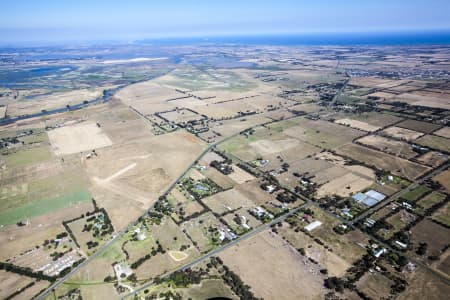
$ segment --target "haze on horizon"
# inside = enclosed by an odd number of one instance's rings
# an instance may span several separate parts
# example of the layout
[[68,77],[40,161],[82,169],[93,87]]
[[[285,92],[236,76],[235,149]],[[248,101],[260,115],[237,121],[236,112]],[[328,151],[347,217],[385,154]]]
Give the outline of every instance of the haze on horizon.
[[422,1],[418,0],[396,0],[363,1],[349,0],[333,1],[319,0],[315,1],[291,0],[268,1],[262,0],[239,1],[235,0],[217,2],[200,0],[194,1],[173,0],[169,2],[136,0],[132,1],[83,0],[69,1],[44,0],[40,1],[25,0],[19,1],[10,1],[0,0],[0,44],[5,45],[32,43],[37,44],[71,42],[110,41],[128,41],[151,38],[190,37],[267,34],[351,32],[386,32],[450,30],[450,2],[445,0]]

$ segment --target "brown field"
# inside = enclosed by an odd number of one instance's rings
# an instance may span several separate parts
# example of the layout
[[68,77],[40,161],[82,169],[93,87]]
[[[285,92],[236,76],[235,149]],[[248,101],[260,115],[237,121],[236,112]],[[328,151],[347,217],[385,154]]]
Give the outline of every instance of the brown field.
[[208,231],[210,226],[217,228],[221,226],[220,221],[210,212],[206,212],[194,219],[192,219],[181,224],[180,229],[185,230],[192,240],[196,242],[197,248],[201,253],[205,253],[216,247],[212,240]]
[[384,79],[373,77],[352,77],[349,83],[349,85],[366,87],[389,88],[390,88],[406,83],[407,81],[400,80],[396,80]]
[[375,273],[371,273],[367,272],[356,284],[357,288],[364,293],[369,297],[373,299],[388,299],[390,295],[391,286],[394,282],[388,278],[377,272]]
[[238,184],[241,184],[255,179],[255,177],[251,174],[236,165],[233,165],[233,172],[227,176],[230,178]]
[[450,169],[445,171],[444,171],[437,175],[433,177],[433,180],[438,182],[444,187],[448,194],[449,192],[450,194]]
[[212,126],[210,129],[220,134],[224,137],[230,136],[231,135],[236,134],[246,129],[262,124],[266,123],[272,120],[264,116],[257,115],[253,115],[231,120],[227,120],[216,123],[217,125]]
[[235,182],[227,175],[225,175],[215,169],[215,168],[209,167],[201,173],[213,181],[223,189],[229,189],[235,186]]
[[358,137],[364,135],[364,132],[354,129],[333,123],[320,120],[314,121],[302,118],[295,121],[300,125],[284,129],[284,134],[319,147],[327,149],[332,149],[349,142]]
[[[139,117],[138,119],[110,122],[112,121],[107,121],[99,120],[100,125],[101,124],[103,132],[109,137],[113,144],[118,144],[129,143],[134,141],[138,141],[153,135],[151,129],[151,125]],[[134,115],[137,116],[137,114]]]
[[450,202],[446,202],[448,203],[434,213],[432,218],[448,226],[450,226]]
[[397,299],[402,300],[421,300],[425,299],[430,300],[438,300],[447,299],[450,292],[450,286],[443,281],[432,273],[420,267],[408,277],[409,286],[404,292],[399,295]]
[[366,96],[373,97],[377,97],[383,99],[388,99],[392,98],[396,96],[396,94],[385,92],[374,92],[376,93],[372,93]]
[[434,132],[433,134],[436,135],[450,139],[450,127],[444,127]]
[[201,200],[215,213],[221,214],[226,213],[231,210],[242,208],[240,207],[246,208],[250,208],[255,206],[254,202],[253,202],[241,193],[235,189],[231,189],[226,191],[218,193],[206,198]]
[[64,155],[87,151],[112,145],[112,142],[94,122],[86,122],[79,124],[58,128],[48,131],[49,138],[53,152],[57,155]]
[[310,257],[319,262],[319,265],[323,268],[327,269],[330,276],[340,276],[344,275],[346,271],[351,265],[343,259],[333,252],[329,251],[322,246],[315,242],[313,239],[302,232],[296,232],[290,228],[289,229],[289,224],[283,222],[283,226],[278,230],[280,235],[288,240],[294,247],[299,248],[304,248],[306,253],[306,257]]
[[311,232],[314,238],[318,238],[326,245],[338,256],[350,264],[352,264],[366,253],[365,246],[370,238],[359,230],[355,230],[343,235],[338,235],[334,232],[333,228],[341,223],[338,220],[325,213],[320,209],[312,206],[311,209],[314,213],[314,219],[321,221],[322,225]]
[[1,299],[5,299],[11,294],[20,289],[24,287],[28,284],[34,281],[33,279],[25,276],[21,276],[17,274],[0,270],[0,297]]
[[290,138],[287,139],[275,140],[274,141],[266,139],[260,139],[254,142],[250,142],[249,144],[255,151],[263,156],[263,157],[271,154],[278,153],[291,149],[295,147],[300,144],[300,141],[296,139]]
[[373,184],[373,180],[366,179],[352,173],[348,173],[348,174],[338,177],[323,185],[316,191],[316,197],[321,198],[328,195],[338,195],[342,197],[347,197],[355,193],[363,190],[369,187]]
[[27,250],[31,247],[42,244],[46,239],[50,240],[55,238],[55,236],[65,230],[61,222],[81,215],[93,210],[92,202],[81,202],[80,204],[70,207],[51,212],[52,213],[30,219],[30,225],[22,227],[17,227],[16,225],[4,226],[0,231],[0,260],[5,260],[10,257],[18,254]]
[[386,135],[394,137],[402,140],[411,141],[415,140],[420,137],[424,135],[425,134],[412,130],[394,126],[383,130],[382,133],[386,134]]
[[144,208],[149,206],[174,179],[191,163],[195,160],[196,156],[200,154],[204,147],[203,143],[193,136],[183,131],[178,131],[160,136],[150,137],[137,142],[124,145],[120,145],[98,151],[98,156],[85,161],[89,175],[96,186],[103,188],[132,201]]
[[216,153],[212,151],[209,151],[208,153],[204,155],[201,159],[201,162],[205,165],[209,166],[211,162],[215,160],[219,162],[225,161],[223,160],[225,159]]
[[426,96],[414,92],[412,93],[404,93],[397,96],[393,100],[407,103],[414,106],[421,106],[435,108],[445,109],[450,110],[450,103],[446,95],[441,95],[437,93],[432,93]]
[[449,139],[433,135],[426,135],[416,140],[416,144],[417,143],[421,145],[442,151],[446,152],[450,152],[450,141]]
[[430,133],[436,130],[441,127],[441,126],[431,123],[424,122],[413,120],[406,120],[397,124],[396,125],[396,126],[416,131],[426,133]]
[[170,111],[168,112],[160,113],[160,115],[171,122],[178,123],[186,122],[196,120],[198,120],[202,118],[202,116],[193,112],[189,110],[183,109],[179,109],[177,110]]
[[432,167],[436,167],[444,163],[448,160],[448,156],[439,152],[435,151],[430,151],[418,157],[417,158],[418,161],[424,164]]
[[8,115],[13,116],[35,113],[41,112],[41,110],[47,110],[64,107],[67,105],[72,105],[81,103],[86,100],[92,100],[102,95],[103,88],[99,88],[95,89],[87,89],[75,90],[67,92],[53,93],[50,95],[40,96],[33,98],[33,101],[26,100],[22,101],[15,101],[7,106],[7,111]]
[[345,119],[341,119],[334,121],[337,123],[342,125],[346,125],[352,128],[354,128],[365,131],[372,132],[377,130],[381,128],[382,127],[371,125],[365,122],[351,119],[347,118],[343,118]]
[[174,109],[177,106],[165,101],[172,99],[183,97],[187,95],[178,92],[173,88],[165,87],[151,81],[147,81],[145,82],[137,83],[126,87],[120,90],[115,96],[128,106],[132,106],[145,115],[161,111],[165,111]]
[[365,163],[370,165],[374,165],[378,170],[387,170],[396,175],[410,179],[414,179],[419,177],[426,172],[429,171],[429,168],[412,162],[377,151],[354,144],[347,144],[336,149],[337,153]]
[[315,266],[307,266],[307,260],[298,253],[298,251],[285,242],[278,236],[270,232],[266,231],[254,237],[225,250],[219,255],[227,266],[234,272],[240,276],[243,281],[251,287],[251,291],[258,297],[262,297],[265,299],[322,299],[324,291],[323,288],[323,278]]
[[255,202],[256,205],[262,205],[274,199],[273,198],[270,193],[268,193],[260,188],[260,184],[262,184],[257,180],[253,180],[237,186],[236,185],[235,189],[247,198],[254,202]]
[[367,123],[370,125],[378,127],[385,127],[392,124],[396,123],[402,120],[403,119],[396,116],[388,114],[375,112],[363,112],[365,113],[352,114],[347,117],[349,118],[363,122]]
[[413,241],[416,249],[420,242],[426,242],[428,245],[427,251],[427,255],[439,255],[442,248],[446,245],[450,243],[450,231],[444,227],[437,224],[427,219],[425,219],[411,229]]
[[376,135],[369,135],[364,137],[357,140],[360,143],[367,146],[370,146],[384,152],[403,157],[407,159],[417,156],[417,154],[410,145],[404,142],[391,139]]

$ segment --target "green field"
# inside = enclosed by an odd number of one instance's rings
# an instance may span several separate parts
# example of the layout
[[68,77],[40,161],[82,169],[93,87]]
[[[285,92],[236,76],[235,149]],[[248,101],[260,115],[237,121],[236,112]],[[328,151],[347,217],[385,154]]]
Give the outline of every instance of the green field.
[[420,186],[408,192],[401,197],[403,199],[411,202],[415,202],[420,199],[423,195],[430,191],[430,189],[424,186]]
[[417,204],[421,207],[425,209],[427,209],[438,203],[442,202],[446,197],[445,195],[437,192],[432,192],[432,193],[426,196],[417,202]]
[[3,159],[5,160],[7,168],[16,168],[26,166],[26,165],[45,161],[50,160],[51,156],[48,146],[38,146],[40,147],[35,147],[28,149],[22,149],[16,152],[7,155],[3,155]]
[[445,206],[438,210],[432,217],[432,219],[436,220],[448,226],[450,226],[450,202],[448,202]]
[[22,220],[28,219],[49,213],[50,212],[74,205],[81,202],[91,200],[91,196],[89,192],[85,189],[81,189],[71,193],[68,193],[62,196],[58,197],[45,199],[33,202],[22,206],[17,208],[7,210],[0,212],[0,225],[7,225],[16,223]]

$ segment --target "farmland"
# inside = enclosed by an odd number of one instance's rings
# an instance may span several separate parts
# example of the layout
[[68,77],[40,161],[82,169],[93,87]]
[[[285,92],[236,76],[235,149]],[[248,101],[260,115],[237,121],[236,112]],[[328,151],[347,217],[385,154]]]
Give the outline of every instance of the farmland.
[[215,44],[176,46],[142,44],[58,48],[62,58],[46,59],[45,49],[17,51],[0,61],[0,77],[7,86],[0,89],[0,258],[1,299],[17,293],[12,299],[77,299],[116,298],[203,299],[222,297],[229,299],[348,299],[420,297],[424,300],[422,282],[433,288],[432,295],[444,295],[449,263],[448,240],[449,213],[448,108],[447,47],[310,46],[222,45]]

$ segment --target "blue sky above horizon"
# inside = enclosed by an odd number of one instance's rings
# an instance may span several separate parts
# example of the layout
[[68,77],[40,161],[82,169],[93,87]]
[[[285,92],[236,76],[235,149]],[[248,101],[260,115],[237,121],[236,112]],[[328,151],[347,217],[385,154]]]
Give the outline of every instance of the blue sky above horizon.
[[202,36],[245,35],[264,34],[354,32],[386,32],[442,30],[450,30],[450,1],[446,0],[372,0],[368,1],[360,0],[317,0],[313,1],[291,0],[266,1],[246,0],[211,1],[199,0],[148,1],[140,0],[121,1],[109,0],[18,0],[12,1],[0,0],[0,43],[51,42],[80,41],[129,41],[139,39]]

